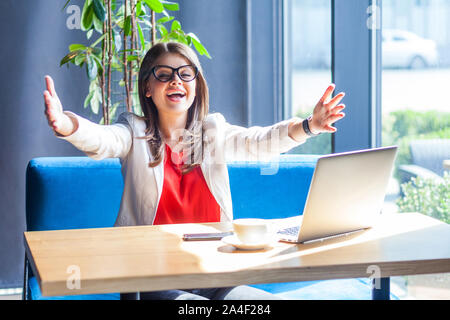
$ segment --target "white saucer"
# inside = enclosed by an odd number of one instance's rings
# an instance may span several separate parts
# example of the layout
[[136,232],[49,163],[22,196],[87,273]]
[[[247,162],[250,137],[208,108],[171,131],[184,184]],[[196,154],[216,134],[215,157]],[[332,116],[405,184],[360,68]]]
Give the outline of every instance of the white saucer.
[[231,245],[239,249],[244,250],[254,250],[263,249],[269,247],[274,241],[279,240],[275,237],[273,237],[266,239],[266,241],[259,243],[251,243],[253,244],[244,243],[238,239],[239,238],[235,235],[232,235],[222,238],[222,241],[226,244]]

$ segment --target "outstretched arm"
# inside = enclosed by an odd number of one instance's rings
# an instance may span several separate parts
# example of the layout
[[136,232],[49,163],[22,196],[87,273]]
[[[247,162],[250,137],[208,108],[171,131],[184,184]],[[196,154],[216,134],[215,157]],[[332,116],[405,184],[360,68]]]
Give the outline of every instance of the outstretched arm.
[[132,145],[133,137],[132,130],[130,124],[132,114],[121,114],[117,122],[112,125],[100,125],[92,122],[69,111],[64,111],[61,103],[56,93],[53,80],[49,75],[45,77],[47,90],[44,91],[45,111],[49,126],[52,128],[58,138],[66,140],[74,145],[75,147],[84,152],[90,157],[94,159],[113,158],[117,157],[121,158],[126,157]]

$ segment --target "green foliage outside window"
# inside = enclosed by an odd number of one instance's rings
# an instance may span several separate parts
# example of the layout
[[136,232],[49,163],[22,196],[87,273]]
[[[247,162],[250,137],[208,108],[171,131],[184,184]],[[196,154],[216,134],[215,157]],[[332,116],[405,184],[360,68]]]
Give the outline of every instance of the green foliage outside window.
[[398,199],[396,204],[399,206],[399,212],[419,212],[440,220],[450,224],[450,174],[446,171],[444,174],[444,181],[440,182],[432,179],[424,179],[419,177],[413,178],[407,183],[401,185],[404,196]]
[[411,164],[412,162],[409,145],[412,140],[422,140],[439,138],[444,139],[450,139],[450,112],[427,111],[423,112],[407,110],[393,111],[383,117],[382,141],[384,146],[393,145],[399,146],[396,163],[396,166],[404,164]]
[[[403,164],[412,164],[412,160],[409,145],[412,140],[441,139],[450,139],[450,112],[427,111],[423,112],[407,110],[393,111],[383,117],[383,129],[382,133],[383,145],[396,145],[399,147],[396,161],[396,167]],[[419,177],[413,178],[408,182],[401,185],[402,195],[396,202],[400,212],[419,212],[448,223],[450,222],[449,212],[450,210],[450,188],[449,186],[450,176],[449,172],[445,172],[442,182],[431,179],[426,179]]]

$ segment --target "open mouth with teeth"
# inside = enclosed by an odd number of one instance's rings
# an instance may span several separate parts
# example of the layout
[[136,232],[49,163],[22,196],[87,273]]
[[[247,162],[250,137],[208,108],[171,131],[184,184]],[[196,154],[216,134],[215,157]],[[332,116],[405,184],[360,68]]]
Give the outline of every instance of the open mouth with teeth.
[[186,95],[185,93],[181,92],[172,92],[168,94],[167,95],[167,96],[170,101],[177,102],[182,100]]

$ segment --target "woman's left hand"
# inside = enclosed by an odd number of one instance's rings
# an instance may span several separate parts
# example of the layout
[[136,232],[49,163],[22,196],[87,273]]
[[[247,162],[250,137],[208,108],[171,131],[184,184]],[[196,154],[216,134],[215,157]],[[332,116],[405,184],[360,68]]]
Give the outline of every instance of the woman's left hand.
[[345,108],[345,104],[339,104],[345,95],[345,93],[341,92],[335,96],[336,97],[331,98],[332,94],[335,89],[335,84],[330,84],[323,95],[319,101],[316,105],[313,111],[312,117],[309,121],[309,128],[313,134],[317,134],[325,132],[336,132],[336,128],[331,125],[341,119],[346,115],[341,111]]
[[[331,125],[345,116],[345,114],[341,111],[345,108],[345,104],[339,104],[345,95],[346,94],[342,92],[338,94],[330,100],[332,94],[335,89],[335,84],[330,84],[321,98],[314,108],[312,116],[308,121],[309,129],[313,134],[317,134],[325,132],[336,132],[336,128]],[[304,141],[305,135],[303,127],[303,120],[295,117],[289,126],[288,134],[291,138],[297,141]]]

